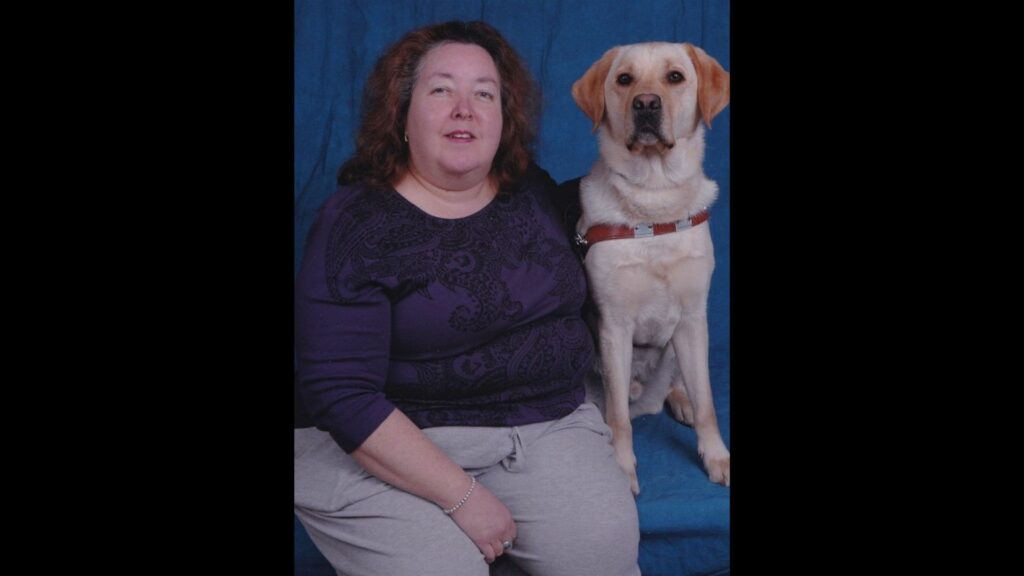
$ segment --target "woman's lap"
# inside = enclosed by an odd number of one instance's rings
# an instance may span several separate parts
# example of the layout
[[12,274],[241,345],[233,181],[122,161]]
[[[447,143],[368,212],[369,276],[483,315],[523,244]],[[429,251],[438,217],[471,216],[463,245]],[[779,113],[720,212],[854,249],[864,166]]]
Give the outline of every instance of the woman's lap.
[[[558,421],[509,428],[455,427],[424,429],[425,434],[507,505],[517,524],[518,538],[509,555],[533,576],[554,576],[560,574],[640,574],[636,563],[639,539],[636,509],[627,478],[615,462],[610,443],[610,432],[595,406],[588,403]],[[391,487],[366,473],[325,434],[314,429],[296,430],[296,512],[318,547],[343,574],[488,574],[482,555],[452,520],[434,504]]]

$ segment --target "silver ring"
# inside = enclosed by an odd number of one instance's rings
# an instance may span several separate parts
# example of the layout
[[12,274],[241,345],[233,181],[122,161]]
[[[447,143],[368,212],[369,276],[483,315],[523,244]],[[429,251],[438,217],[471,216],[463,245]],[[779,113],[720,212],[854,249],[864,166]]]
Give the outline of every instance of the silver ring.
[[504,550],[508,550],[512,548],[513,544],[512,541],[505,541],[502,543]]

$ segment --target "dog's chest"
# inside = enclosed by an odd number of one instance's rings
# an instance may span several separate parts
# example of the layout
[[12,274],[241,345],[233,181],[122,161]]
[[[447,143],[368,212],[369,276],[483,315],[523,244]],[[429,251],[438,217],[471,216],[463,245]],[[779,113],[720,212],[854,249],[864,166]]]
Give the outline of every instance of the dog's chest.
[[633,324],[635,340],[658,344],[670,335],[684,311],[696,311],[704,308],[714,262],[711,240],[706,224],[693,229],[649,238],[606,241],[592,246],[585,261],[592,294],[601,314],[616,322]]

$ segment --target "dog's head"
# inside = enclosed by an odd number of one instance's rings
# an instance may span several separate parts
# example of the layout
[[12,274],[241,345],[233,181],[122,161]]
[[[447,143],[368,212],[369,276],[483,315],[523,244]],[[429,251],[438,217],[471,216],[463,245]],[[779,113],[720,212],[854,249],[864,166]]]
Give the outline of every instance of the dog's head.
[[632,152],[641,152],[653,149],[660,153],[670,150],[679,138],[687,138],[696,130],[701,119],[710,128],[712,119],[729,103],[729,75],[716,60],[697,47],[688,43],[677,44],[660,42],[651,42],[614,47],[607,52],[571,87],[574,100],[593,121],[595,131],[604,123],[613,138]]

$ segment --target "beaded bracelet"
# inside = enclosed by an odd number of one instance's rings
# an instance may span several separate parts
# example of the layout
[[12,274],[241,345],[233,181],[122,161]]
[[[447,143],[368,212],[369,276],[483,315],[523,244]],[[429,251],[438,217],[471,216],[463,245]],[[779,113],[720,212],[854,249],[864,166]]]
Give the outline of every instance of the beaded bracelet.
[[475,477],[471,476],[471,485],[467,492],[461,500],[453,507],[449,509],[443,509],[444,514],[450,515],[464,505],[469,498],[473,491],[475,487],[477,482]]

